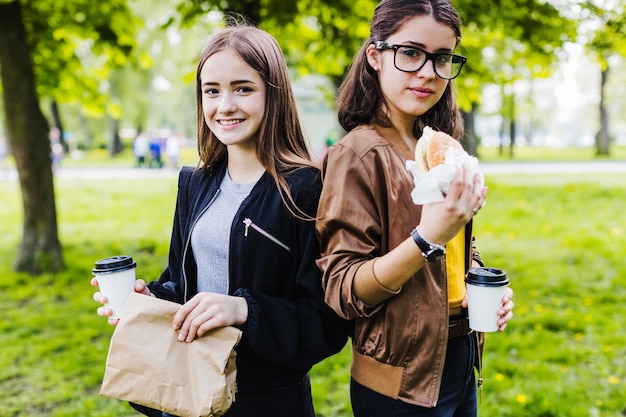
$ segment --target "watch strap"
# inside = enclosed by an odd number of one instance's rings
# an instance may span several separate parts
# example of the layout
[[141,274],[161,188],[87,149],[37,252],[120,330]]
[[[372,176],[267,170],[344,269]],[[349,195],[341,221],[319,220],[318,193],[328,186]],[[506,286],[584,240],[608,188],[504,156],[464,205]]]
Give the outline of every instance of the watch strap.
[[447,252],[444,246],[428,242],[425,238],[421,235],[416,227],[411,231],[411,235],[414,241],[421,250],[423,255],[426,259],[429,262],[440,259]]

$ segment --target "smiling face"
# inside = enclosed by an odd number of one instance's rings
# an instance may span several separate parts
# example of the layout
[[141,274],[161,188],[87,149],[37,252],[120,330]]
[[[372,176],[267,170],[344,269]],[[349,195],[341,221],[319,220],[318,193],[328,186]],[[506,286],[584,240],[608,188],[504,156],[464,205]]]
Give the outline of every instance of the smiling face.
[[[412,128],[415,117],[422,115],[432,108],[441,98],[449,82],[439,77],[435,73],[432,61],[428,61],[419,71],[411,73],[403,72],[397,69],[394,64],[394,50],[377,50],[373,44],[367,48],[367,58],[370,65],[377,70],[381,88],[385,100],[388,117],[395,126],[399,123]],[[384,41],[390,44],[414,46],[432,53],[452,53],[458,41],[454,32],[449,26],[436,21],[431,15],[420,15],[409,20]]]
[[266,88],[262,77],[235,52],[229,49],[217,52],[208,58],[203,65],[200,74],[200,86],[202,94],[202,108],[205,122],[218,140],[228,147],[236,147],[253,151],[255,150],[258,133],[264,117]]

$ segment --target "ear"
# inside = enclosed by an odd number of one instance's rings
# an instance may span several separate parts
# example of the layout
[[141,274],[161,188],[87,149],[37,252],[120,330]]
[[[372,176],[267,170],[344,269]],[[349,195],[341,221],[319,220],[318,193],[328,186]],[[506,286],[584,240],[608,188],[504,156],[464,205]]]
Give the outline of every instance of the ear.
[[381,56],[380,51],[376,49],[375,45],[374,44],[370,44],[367,48],[365,53],[366,53],[367,60],[369,64],[375,71],[379,71],[381,64],[380,60]]

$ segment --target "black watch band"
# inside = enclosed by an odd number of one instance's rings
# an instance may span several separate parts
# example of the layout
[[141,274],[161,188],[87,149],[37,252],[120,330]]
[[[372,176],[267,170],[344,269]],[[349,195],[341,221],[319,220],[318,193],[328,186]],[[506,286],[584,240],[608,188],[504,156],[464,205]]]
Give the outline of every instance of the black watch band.
[[422,237],[417,228],[415,228],[411,231],[411,235],[413,239],[422,252],[422,256],[423,255],[427,262],[431,262],[436,261],[440,259],[445,255],[446,251],[445,247],[437,244],[433,244],[427,241]]

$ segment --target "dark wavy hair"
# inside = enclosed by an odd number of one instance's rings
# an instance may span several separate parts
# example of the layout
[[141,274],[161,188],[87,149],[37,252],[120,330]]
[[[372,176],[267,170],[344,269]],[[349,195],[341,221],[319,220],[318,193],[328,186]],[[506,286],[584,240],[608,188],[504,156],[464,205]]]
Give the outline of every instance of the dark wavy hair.
[[[388,126],[389,122],[383,111],[384,100],[377,74],[367,61],[366,48],[375,41],[383,41],[395,33],[409,20],[421,15],[432,15],[436,21],[444,24],[451,28],[456,35],[456,46],[461,41],[461,19],[453,6],[448,0],[383,0],[377,5],[371,22],[370,35],[356,55],[341,86],[336,103],[339,121],[344,130],[349,131],[360,125],[374,123]],[[463,135],[463,121],[453,93],[452,81],[449,81],[442,97],[433,107],[424,114],[416,118],[414,129],[415,137],[420,137],[424,126],[428,125],[445,132],[458,139]]]
[[266,85],[265,109],[256,144],[256,155],[263,166],[272,176],[287,207],[296,215],[297,209],[284,176],[297,169],[304,167],[317,167],[313,161],[300,124],[296,103],[289,77],[287,66],[281,50],[275,39],[265,31],[246,24],[235,24],[224,29],[212,36],[200,55],[196,76],[196,92],[198,127],[198,150],[200,158],[199,169],[209,169],[228,155],[226,145],[220,142],[205,122],[202,106],[201,70],[206,60],[216,53],[225,50],[231,50],[236,53],[262,77]]

